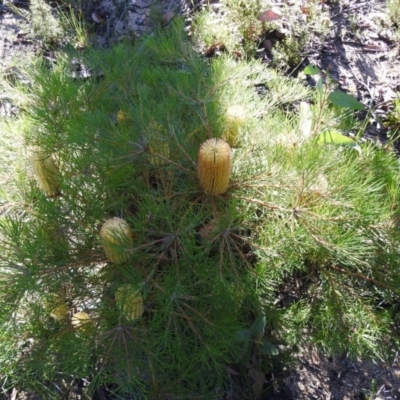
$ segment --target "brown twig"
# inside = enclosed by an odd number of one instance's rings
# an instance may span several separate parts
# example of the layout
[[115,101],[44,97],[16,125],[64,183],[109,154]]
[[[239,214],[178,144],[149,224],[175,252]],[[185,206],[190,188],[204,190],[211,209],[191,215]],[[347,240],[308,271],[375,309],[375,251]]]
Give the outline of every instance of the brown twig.
[[374,283],[374,284],[384,288],[387,289],[397,292],[398,290],[396,288],[378,281],[372,278],[369,278],[362,274],[357,272],[353,272],[340,268],[336,266],[332,265],[331,268],[347,275],[355,276],[364,280]]

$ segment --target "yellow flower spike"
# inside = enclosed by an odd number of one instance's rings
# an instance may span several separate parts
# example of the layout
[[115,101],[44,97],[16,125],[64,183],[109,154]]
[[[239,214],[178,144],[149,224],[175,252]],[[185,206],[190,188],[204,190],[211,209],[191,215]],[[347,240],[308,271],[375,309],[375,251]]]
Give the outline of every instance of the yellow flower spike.
[[204,142],[201,146],[198,153],[197,168],[199,182],[205,193],[215,195],[223,194],[228,188],[231,171],[231,149],[228,143],[221,139],[213,138]]
[[88,324],[91,324],[92,321],[89,315],[85,312],[78,312],[73,315],[71,319],[71,323],[74,329],[82,329],[84,330],[88,328]]
[[226,116],[226,125],[222,135],[222,138],[232,147],[238,147],[240,140],[240,130],[241,126],[245,123],[245,113],[244,109],[240,106],[232,106],[227,109]]
[[133,246],[133,236],[128,223],[123,218],[115,217],[107,220],[103,225],[100,231],[100,235],[102,240],[105,252],[108,259],[115,264],[121,264],[129,259],[129,254],[125,248]]
[[60,172],[51,156],[45,153],[38,148],[34,148],[30,154],[30,160],[36,177],[39,184],[41,188],[44,192],[47,197],[51,197],[57,195],[61,176]]
[[135,320],[141,317],[144,311],[143,299],[140,295],[140,291],[135,289],[130,285],[125,285],[118,288],[115,294],[116,302],[118,307],[128,320]]

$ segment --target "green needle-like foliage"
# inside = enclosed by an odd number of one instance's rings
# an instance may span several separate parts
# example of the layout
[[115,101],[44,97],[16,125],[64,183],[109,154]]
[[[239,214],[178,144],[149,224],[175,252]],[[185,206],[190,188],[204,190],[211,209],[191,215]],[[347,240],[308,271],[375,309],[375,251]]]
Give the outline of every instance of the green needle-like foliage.
[[[399,189],[399,163],[392,153],[364,144],[360,151],[335,145],[322,145],[299,130],[304,124],[298,113],[300,102],[311,99],[311,92],[299,81],[283,77],[256,61],[241,61],[225,56],[206,62],[193,51],[179,21],[173,27],[131,44],[126,42],[109,49],[92,49],[72,57],[60,55],[54,65],[42,61],[28,70],[23,87],[16,87],[22,111],[17,126],[23,126],[26,151],[33,146],[52,156],[60,172],[58,195],[48,196],[42,191],[28,165],[17,205],[13,204],[0,219],[1,252],[0,259],[0,375],[7,376],[10,383],[32,388],[47,398],[57,397],[51,383],[65,377],[85,377],[92,392],[100,385],[113,392],[135,398],[221,398],[230,379],[227,366],[243,371],[250,366],[266,374],[281,364],[285,354],[305,343],[314,343],[330,353],[348,351],[351,356],[385,357],[394,341],[400,274],[398,215]],[[239,143],[232,153],[232,173],[228,191],[219,197],[203,194],[197,178],[197,152],[203,141],[224,136],[229,107],[240,107]],[[123,218],[131,226],[133,246],[121,240],[117,250],[128,255],[115,265],[106,256],[99,231],[105,221],[113,217]],[[143,299],[144,315],[133,319],[116,300],[117,289],[125,285]],[[71,324],[73,314],[84,311],[91,317],[83,326]],[[76,73],[77,60],[92,72],[90,79],[80,79]],[[318,115],[329,114],[328,105],[310,115],[316,127]],[[253,382],[248,380],[249,397]]]

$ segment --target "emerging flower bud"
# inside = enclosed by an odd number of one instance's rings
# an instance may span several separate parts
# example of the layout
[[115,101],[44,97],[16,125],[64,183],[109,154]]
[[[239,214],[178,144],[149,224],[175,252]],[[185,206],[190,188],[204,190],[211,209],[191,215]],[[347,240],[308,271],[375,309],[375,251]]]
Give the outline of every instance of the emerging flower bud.
[[218,226],[218,223],[216,219],[214,219],[209,222],[201,227],[198,232],[199,236],[204,240],[207,241],[211,240]]
[[46,155],[43,151],[35,147],[31,152],[30,156],[30,160],[35,174],[39,184],[47,197],[51,197],[57,195],[60,181],[60,173],[58,169],[50,155]]
[[221,139],[213,138],[204,142],[201,146],[198,153],[197,168],[199,182],[205,193],[214,195],[218,195],[223,193],[228,189],[231,170],[231,149],[228,143]]
[[129,114],[127,112],[120,110],[118,110],[116,116],[117,122],[120,123],[126,123],[129,119]]
[[52,310],[50,314],[51,317],[58,321],[61,321],[65,319],[67,314],[67,306],[66,304],[62,304],[60,305],[59,305]]
[[107,257],[110,261],[116,264],[120,264],[129,259],[129,254],[126,248],[133,246],[133,235],[127,222],[123,219],[116,217],[108,219],[103,225],[100,231],[100,234]]
[[144,311],[143,304],[143,299],[140,295],[140,291],[135,289],[130,285],[125,285],[118,288],[115,294],[116,302],[118,307],[128,320],[133,320],[137,319],[141,317]]
[[169,147],[165,132],[165,128],[161,124],[156,121],[152,120],[148,126],[148,133],[150,137],[148,149],[150,154],[149,158],[149,162],[155,166],[160,166],[165,164],[166,162],[165,158],[169,158]]
[[91,323],[91,319],[89,315],[85,312],[78,312],[73,315],[71,319],[71,323],[74,329],[84,329],[89,327],[87,325]]
[[68,309],[65,298],[63,296],[54,293],[50,295],[48,299],[45,302],[45,306],[50,312],[50,316],[57,321],[61,321],[65,319],[67,315]]
[[245,114],[244,109],[240,106],[232,106],[227,109],[226,116],[226,125],[222,137],[231,147],[238,147],[240,140],[240,130],[241,126],[245,123]]
[[160,138],[153,138],[150,142],[149,147],[150,157],[149,159],[151,164],[155,166],[160,166],[164,165],[167,161],[163,158],[168,158],[169,156],[169,148],[168,143],[164,141]]

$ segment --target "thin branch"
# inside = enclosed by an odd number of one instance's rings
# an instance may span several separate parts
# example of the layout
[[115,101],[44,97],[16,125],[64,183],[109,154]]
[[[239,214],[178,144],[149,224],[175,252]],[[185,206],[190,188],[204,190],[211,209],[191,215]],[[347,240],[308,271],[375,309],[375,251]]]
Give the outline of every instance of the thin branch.
[[284,211],[282,212],[292,213],[293,211],[294,210],[284,208],[274,205],[270,204],[260,200],[244,197],[239,196],[238,199],[263,206],[263,207],[275,210]]
[[338,267],[331,264],[331,268],[347,275],[354,276],[373,283],[376,285],[392,291],[397,292],[399,291],[399,289],[389,285],[383,283],[376,280],[372,278],[369,278],[362,274],[357,272],[352,272]]

